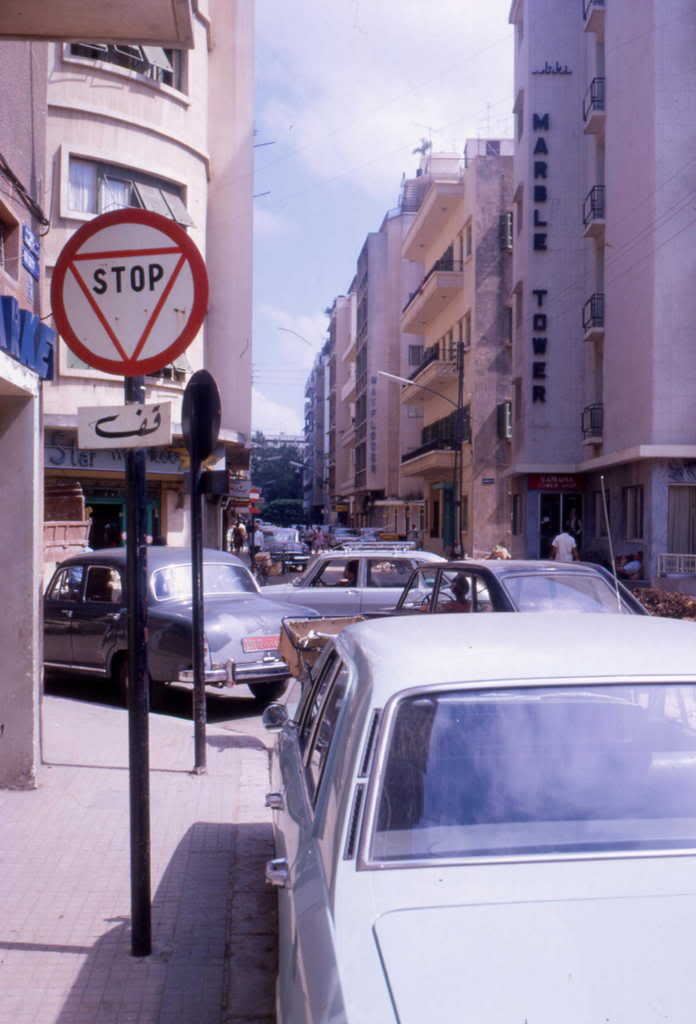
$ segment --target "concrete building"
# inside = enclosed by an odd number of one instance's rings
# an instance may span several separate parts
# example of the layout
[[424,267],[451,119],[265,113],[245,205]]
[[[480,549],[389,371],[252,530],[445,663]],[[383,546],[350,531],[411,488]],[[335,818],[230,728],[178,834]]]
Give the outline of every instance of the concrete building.
[[[173,447],[148,451],[148,533],[177,545],[188,542],[188,523],[180,422],[181,397],[191,372],[204,366],[214,374],[221,392],[223,415],[218,465],[235,477],[247,469],[250,428],[253,8],[247,0],[212,0],[196,7],[192,22],[192,50],[185,50],[138,43],[120,44],[93,41],[56,43],[49,46],[45,205],[52,225],[45,246],[47,297],[52,270],[62,247],[75,229],[98,213],[126,207],[145,207],[184,225],[206,259],[210,284],[210,302],[206,326],[181,358],[147,381],[147,400],[172,402],[175,439]],[[74,540],[97,547],[120,542],[125,528],[125,489],[122,452],[79,452],[76,446],[77,409],[81,406],[119,404],[123,397],[123,381],[85,366],[62,342],[58,344],[55,378],[45,392],[46,561],[50,564],[66,554]],[[219,498],[207,505],[207,542],[221,547],[225,527]]]
[[514,551],[518,555],[543,556],[559,528],[572,528],[584,557],[608,558],[608,539],[601,492],[604,477],[614,547],[619,554],[643,552],[644,576],[680,575],[690,589],[696,580],[696,428],[693,411],[696,389],[696,353],[692,341],[696,318],[691,236],[696,140],[691,109],[696,90],[696,64],[688,57],[696,40],[696,11],[690,0],[584,0],[583,5],[558,5],[545,0],[515,0],[509,17],[515,28],[515,87],[516,139],[514,213],[513,465]]
[[46,197],[46,144],[48,45],[36,39],[75,37],[81,29],[134,43],[131,31],[142,33],[143,40],[162,46],[189,46],[192,21],[189,0],[157,0],[147,5],[121,0],[105,6],[86,0],[26,0],[21,4],[4,4],[0,10],[0,95],[3,99],[0,120],[0,453],[2,497],[0,520],[4,541],[0,561],[0,572],[10,599],[5,602],[0,628],[3,669],[0,699],[0,787],[30,788],[36,785],[39,757],[40,682],[42,674],[41,600],[43,573],[43,496],[42,381],[52,378],[55,361],[55,334],[46,318],[40,285],[45,263],[46,242],[43,238],[49,225]]
[[355,389],[356,385],[355,366],[356,331],[356,297],[351,284],[348,295],[337,297],[332,308],[332,316],[336,355],[336,392],[335,441],[335,485],[331,497],[333,521],[345,525],[351,522],[351,509],[355,475],[354,456],[355,424]]
[[427,154],[421,170],[427,191],[403,242],[402,255],[425,268],[401,315],[401,331],[411,334],[413,357],[407,376],[412,383],[401,390],[403,408],[419,411],[421,428],[417,443],[401,455],[401,475],[425,480],[425,548],[441,553],[486,554],[497,542],[509,543],[510,524],[509,484],[504,474],[509,462],[510,354],[508,330],[511,269],[508,210],[512,194],[512,142],[508,140],[468,140],[463,158],[455,154]]
[[330,399],[329,366],[329,342],[327,341],[316,358],[305,387],[305,465],[303,477],[304,498],[303,503],[306,517],[313,523],[320,523],[328,521],[329,498],[327,487],[329,464],[329,447],[328,418]]

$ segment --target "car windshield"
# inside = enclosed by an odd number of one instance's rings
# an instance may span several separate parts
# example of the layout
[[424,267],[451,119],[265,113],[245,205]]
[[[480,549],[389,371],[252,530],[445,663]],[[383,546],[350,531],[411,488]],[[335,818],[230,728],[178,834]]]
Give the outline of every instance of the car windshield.
[[680,849],[696,847],[696,685],[641,685],[631,686],[558,687],[449,692],[405,698],[398,703],[391,726],[380,789],[370,857],[377,861],[424,861],[447,858]]
[[[204,597],[245,593],[257,593],[257,588],[246,567],[223,563],[204,563],[203,569]],[[191,600],[191,565],[182,564],[169,566],[156,570],[152,576],[152,587],[155,598],[159,601],[172,600]]]
[[555,572],[551,573],[517,574],[504,577],[501,582],[518,612],[574,611],[586,613],[606,612],[613,613],[632,612],[623,599],[618,604],[615,588],[599,574]]

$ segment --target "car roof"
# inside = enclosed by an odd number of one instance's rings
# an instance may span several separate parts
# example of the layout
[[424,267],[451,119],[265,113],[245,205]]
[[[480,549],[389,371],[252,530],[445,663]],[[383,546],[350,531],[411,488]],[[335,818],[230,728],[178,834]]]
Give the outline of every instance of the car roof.
[[392,547],[385,541],[381,547],[373,547],[369,545],[357,547],[336,548],[320,552],[316,555],[316,559],[331,557],[346,557],[357,558],[363,556],[373,556],[383,557],[391,555],[412,558],[422,561],[444,562],[442,557],[432,552],[400,547],[397,541]]
[[359,686],[373,689],[375,703],[381,703],[394,693],[413,686],[458,682],[473,684],[542,680],[629,677],[685,677],[696,681],[696,624],[688,622],[631,615],[560,613],[413,615],[375,620],[348,627],[336,639],[337,650],[358,668]]
[[500,576],[522,572],[545,573],[571,572],[573,573],[604,572],[603,568],[593,563],[577,561],[565,563],[551,560],[494,559],[466,560],[450,560],[438,566],[439,569],[464,571],[484,570]]
[[[111,564],[118,566],[126,566],[126,547],[121,547],[99,549],[75,555],[62,561],[56,568],[82,564],[89,565],[97,563],[102,565]],[[170,565],[183,564],[190,564],[191,560],[190,548],[159,545],[147,546],[147,560],[148,568],[152,570]],[[240,558],[217,549],[203,548],[203,560],[208,563],[215,562],[230,563],[246,567],[244,563]]]

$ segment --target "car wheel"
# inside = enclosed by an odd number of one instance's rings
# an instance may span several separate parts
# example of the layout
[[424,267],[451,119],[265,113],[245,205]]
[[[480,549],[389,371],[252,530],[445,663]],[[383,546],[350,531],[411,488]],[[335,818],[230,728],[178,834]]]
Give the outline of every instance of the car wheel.
[[284,693],[287,687],[288,679],[283,679],[273,682],[248,684],[251,691],[257,703],[265,705],[279,699]]

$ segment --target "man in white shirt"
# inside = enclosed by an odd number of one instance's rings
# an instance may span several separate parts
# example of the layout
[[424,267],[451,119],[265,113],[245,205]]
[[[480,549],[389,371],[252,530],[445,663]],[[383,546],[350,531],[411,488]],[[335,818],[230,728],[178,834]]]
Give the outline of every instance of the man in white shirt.
[[569,563],[579,559],[579,555],[577,549],[575,540],[568,532],[562,532],[553,539],[551,546],[551,558],[557,561],[565,563]]

